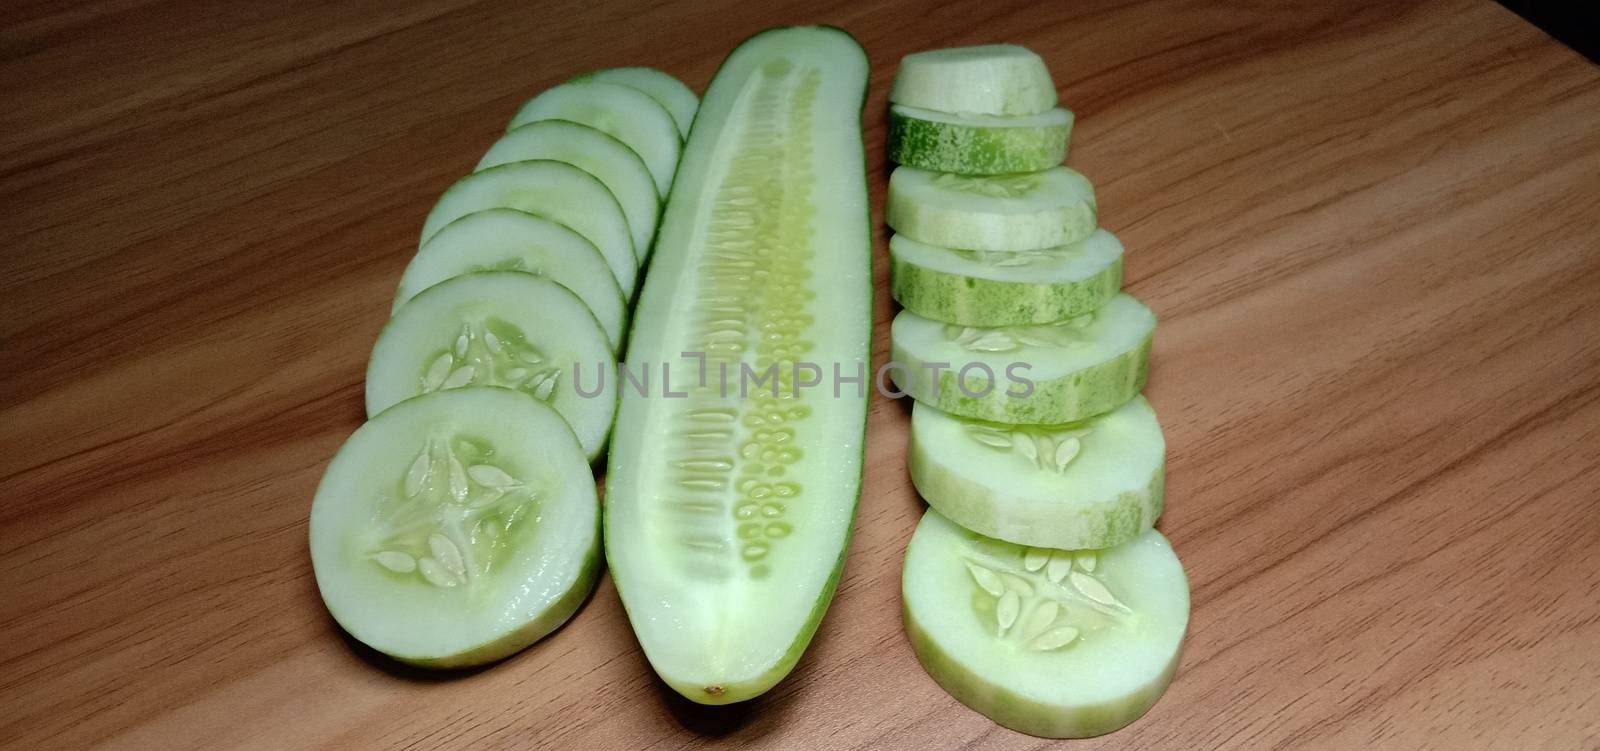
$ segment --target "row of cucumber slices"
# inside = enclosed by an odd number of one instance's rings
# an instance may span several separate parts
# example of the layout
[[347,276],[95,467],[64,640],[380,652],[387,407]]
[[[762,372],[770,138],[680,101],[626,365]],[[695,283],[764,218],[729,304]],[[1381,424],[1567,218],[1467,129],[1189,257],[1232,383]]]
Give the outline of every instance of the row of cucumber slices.
[[617,68],[589,74],[547,90],[522,106],[474,171],[445,191],[425,221],[417,252],[402,276],[389,320],[375,344],[365,379],[368,420],[339,449],[316,492],[310,519],[310,547],[318,586],[330,613],[346,631],[369,646],[402,661],[436,668],[481,664],[519,651],[564,623],[593,589],[600,567],[600,509],[591,464],[604,449],[617,407],[616,366],[630,307],[698,100],[680,81],[652,68]]
[[889,155],[896,162],[887,199],[893,296],[903,309],[892,322],[895,384],[915,399],[908,462],[914,485],[930,505],[908,548],[903,584],[905,620],[916,653],[931,676],[957,699],[1009,728],[1052,738],[1105,734],[1131,723],[1151,707],[1171,680],[1189,615],[1188,586],[1181,564],[1154,524],[1163,507],[1165,441],[1156,415],[1142,396],[1156,316],[1136,298],[1121,292],[1123,246],[1098,225],[1098,209],[1090,180],[1062,165],[1074,116],[1057,105],[1056,88],[1042,59],[1022,46],[990,45],[916,53],[904,58],[891,95]]

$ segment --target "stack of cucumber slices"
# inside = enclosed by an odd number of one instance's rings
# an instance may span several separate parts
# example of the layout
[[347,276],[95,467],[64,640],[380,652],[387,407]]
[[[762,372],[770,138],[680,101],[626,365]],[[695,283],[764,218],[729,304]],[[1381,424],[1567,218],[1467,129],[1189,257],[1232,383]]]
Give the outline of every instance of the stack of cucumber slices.
[[597,582],[600,563],[600,511],[591,464],[604,449],[617,407],[616,362],[629,310],[698,100],[684,84],[653,68],[619,68],[588,74],[546,91],[525,104],[473,172],[446,191],[426,218],[417,253],[401,277],[390,319],[374,348],[365,379],[368,421],[351,436],[331,462],[312,501],[310,545],[317,583],[331,615],[356,639],[401,661],[432,667],[472,666],[511,655],[554,630],[572,615]]
[[1084,737],[1111,732],[1136,720],[1155,703],[1172,678],[1189,617],[1188,585],[1182,566],[1154,523],[1162,511],[1165,443],[1156,415],[1140,392],[1145,383],[1155,316],[1140,300],[1121,292],[1123,246],[1099,227],[1093,185],[1063,164],[1074,115],[1058,106],[1055,86],[1040,56],[1012,44],[919,52],[904,58],[890,97],[888,148],[894,162],[887,205],[893,297],[904,308],[892,322],[895,382],[915,400],[908,462],[914,484],[930,506],[909,544],[903,582],[905,624],[918,657],[935,680],[960,701],[1011,729],[1046,737]]

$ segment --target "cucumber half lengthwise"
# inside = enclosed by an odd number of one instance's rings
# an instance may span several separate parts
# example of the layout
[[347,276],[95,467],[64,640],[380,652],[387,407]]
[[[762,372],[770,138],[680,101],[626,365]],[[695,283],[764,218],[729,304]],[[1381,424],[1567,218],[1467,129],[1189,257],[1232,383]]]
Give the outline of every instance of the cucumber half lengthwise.
[[899,388],[917,400],[951,414],[997,422],[1031,425],[1068,423],[1105,413],[1132,399],[1144,386],[1156,316],[1142,303],[1128,294],[1118,294],[1096,311],[1052,324],[985,328],[945,324],[902,310],[892,322],[893,361],[902,365],[889,370]]
[[1111,233],[1099,229],[1085,240],[1065,246],[1033,251],[979,251],[951,249],[922,243],[900,234],[890,238],[891,294],[903,307],[929,319],[970,326],[998,326],[1051,323],[1096,310],[1121,289],[1123,246]]
[[333,617],[356,639],[396,659],[429,667],[460,667],[497,660],[524,648],[568,620],[595,585],[599,561],[599,516],[594,480],[579,443],[557,412],[527,395],[503,388],[477,387],[428,394],[399,403],[358,428],[331,461],[316,492],[310,516],[310,548],[318,588]]
[[1104,550],[1067,551],[1024,547],[982,537],[929,510],[919,524],[908,549],[903,578],[904,621],[917,657],[936,682],[959,701],[1013,730],[1045,737],[1088,737],[1112,732],[1137,720],[1161,697],[1175,672],[1189,616],[1189,587],[1181,564],[1165,538],[1153,529],[1122,545]]
[[1141,396],[1102,416],[1066,425],[1019,426],[983,422],[951,416],[923,404],[914,405],[908,463],[911,476],[920,495],[936,510],[965,528],[1008,542],[1061,549],[1107,548],[1126,542],[1153,526],[1163,507],[1165,440],[1151,405]]
[[[608,465],[605,534],[607,558],[636,635],[655,671],[676,691],[698,703],[721,704],[749,699],[771,688],[793,668],[814,632],[836,586],[860,490],[867,387],[800,387],[796,362],[838,365],[847,376],[868,372],[871,300],[870,241],[860,116],[867,75],[866,55],[848,34],[832,28],[792,27],[758,33],[731,53],[709,87],[693,127],[634,318],[627,358],[630,368],[670,366],[672,397],[659,380],[648,397],[626,387]],[[744,368],[758,377],[776,363],[776,381],[745,388]],[[699,362],[683,353],[704,353],[708,379],[698,381]]]

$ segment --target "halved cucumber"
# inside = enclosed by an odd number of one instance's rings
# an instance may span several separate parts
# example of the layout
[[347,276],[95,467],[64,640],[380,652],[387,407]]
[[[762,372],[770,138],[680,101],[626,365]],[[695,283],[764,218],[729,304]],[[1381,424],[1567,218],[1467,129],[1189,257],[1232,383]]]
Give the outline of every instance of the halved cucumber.
[[482,387],[427,394],[395,405],[357,429],[333,458],[318,487],[310,514],[309,537],[316,581],[331,615],[356,639],[401,661],[440,668],[481,664],[513,654],[552,631],[570,618],[592,589],[598,575],[598,506],[593,475],[575,436],[553,409],[524,394],[506,389]]
[[584,237],[555,221],[514,209],[496,208],[472,213],[452,221],[425,243],[403,273],[392,309],[391,316],[419,292],[445,280],[473,272],[497,270],[523,271],[545,276],[572,291],[585,303],[602,327],[614,351],[618,349],[626,316],[626,299],[600,252]]
[[1060,165],[1067,154],[1073,115],[1070,111],[1059,107],[1036,115],[1016,117],[985,115],[954,115],[903,105],[892,105],[889,112],[887,143],[888,158],[899,164],[935,171],[972,175],[991,175],[1040,171]]
[[419,247],[451,222],[467,214],[493,208],[510,208],[538,215],[572,228],[589,241],[600,251],[625,295],[631,296],[634,289],[638,264],[625,214],[612,193],[595,177],[573,165],[553,160],[534,160],[504,164],[479,171],[460,179],[442,195],[426,219]]
[[980,251],[951,249],[921,243],[903,235],[894,235],[890,241],[892,295],[902,306],[926,318],[969,326],[995,326],[1049,323],[1096,310],[1119,291],[1122,279],[1123,245],[1110,233],[1099,229],[1084,240],[1066,246],[1034,251]]
[[698,99],[692,90],[678,79],[660,70],[647,67],[632,66],[606,69],[581,76],[574,80],[589,80],[622,84],[636,89],[646,94],[656,101],[671,114],[681,137],[686,139],[699,105]]
[[[871,304],[870,239],[860,116],[867,76],[866,56],[851,36],[835,28],[791,27],[759,33],[733,51],[712,82],[696,120],[634,319],[628,354],[630,365],[670,366],[670,376],[645,397],[626,387],[608,467],[605,531],[607,557],[635,632],[653,668],[671,687],[697,703],[720,704],[749,699],[769,689],[792,669],[812,636],[836,586],[860,489],[866,408]],[[801,362],[838,365],[846,377],[864,377],[838,394],[811,371],[798,369]],[[771,365],[776,375],[761,386],[740,380],[744,367],[761,376]]]
[[523,125],[508,132],[493,145],[478,164],[477,171],[512,162],[545,159],[560,161],[577,167],[599,179],[618,201],[627,221],[636,258],[642,263],[650,248],[660,209],[660,200],[651,174],[641,158],[620,141],[594,128],[561,120],[544,120]]
[[1163,506],[1165,440],[1153,409],[1141,395],[1109,413],[1088,420],[1061,425],[1023,426],[989,423],[952,416],[924,404],[914,405],[908,464],[913,482],[924,499],[948,518],[973,531],[1013,543],[1064,549],[1104,548],[1124,543],[1152,527]]
[[537,121],[555,119],[570,121],[594,128],[613,136],[637,153],[650,170],[659,196],[665,198],[672,183],[680,155],[681,143],[677,127],[668,111],[648,95],[630,86],[596,81],[578,81],[560,85],[547,90],[525,103],[511,120],[508,130]]
[[394,404],[418,394],[486,384],[512,388],[553,406],[571,427],[591,461],[602,449],[616,409],[615,360],[604,332],[585,304],[566,288],[546,278],[519,271],[485,271],[458,276],[427,289],[400,308],[380,334],[368,365],[365,400],[369,416],[376,415]]
[[891,173],[885,220],[895,231],[922,242],[951,248],[1014,251],[1043,249],[1073,243],[1088,237],[1096,227],[1097,211],[1093,187],[1086,177],[1063,166],[1032,173],[986,177],[934,172],[901,165]]
[[1137,396],[1145,382],[1156,315],[1129,294],[1118,294],[1096,311],[1052,324],[988,328],[968,327],[937,322],[903,310],[892,321],[893,360],[901,366],[889,370],[897,385],[912,397],[951,414],[1011,424],[1063,424],[1105,413]]
[[1106,734],[1132,723],[1152,707],[1166,689],[1176,669],[1189,615],[1189,588],[1182,565],[1164,537],[1153,529],[1125,544],[1104,550],[1075,552],[1024,547],[982,537],[930,510],[925,514],[909,545],[903,577],[904,621],[917,657],[936,682],[959,701],[1006,727],[1036,736],[1076,738]]
[[1039,114],[1057,106],[1057,91],[1045,63],[1038,55],[1021,46],[1006,44],[932,50],[909,54],[902,58],[889,98],[891,102],[943,112],[1015,116]]

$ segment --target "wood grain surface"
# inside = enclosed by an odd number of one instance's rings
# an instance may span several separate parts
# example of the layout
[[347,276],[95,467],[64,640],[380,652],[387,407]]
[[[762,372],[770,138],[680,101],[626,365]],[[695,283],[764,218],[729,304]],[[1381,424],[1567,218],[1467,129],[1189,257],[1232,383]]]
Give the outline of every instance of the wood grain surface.
[[[609,579],[564,630],[488,670],[440,676],[393,666],[342,636],[318,600],[306,550],[311,494],[331,453],[361,421],[363,367],[425,213],[442,190],[476,163],[521,99],[583,70],[625,64],[659,65],[700,89],[736,42],[769,24],[814,21],[843,25],[865,44],[874,66],[865,120],[875,212],[882,205],[885,96],[899,56],[916,49],[1004,40],[1044,53],[1078,122],[1069,162],[1097,182],[1103,223],[1127,243],[1127,286],[1162,315],[1148,394],[1167,428],[1170,456],[1166,531],[1187,566],[1193,589],[1192,628],[1175,684],[1150,714],[1126,730],[1075,748],[1594,748],[1600,745],[1600,89],[1597,68],[1486,0],[1286,2],[746,2],[502,1],[262,3],[197,0],[22,0],[0,7],[0,747],[265,748],[1034,748],[1046,742],[1001,729],[947,697],[918,667],[900,627],[899,581],[904,547],[922,508],[904,472],[907,405],[876,398],[856,534],[835,603],[796,672],[761,700],[717,710],[689,705],[661,686],[640,655]],[[891,307],[879,227],[876,358],[886,358]]]

